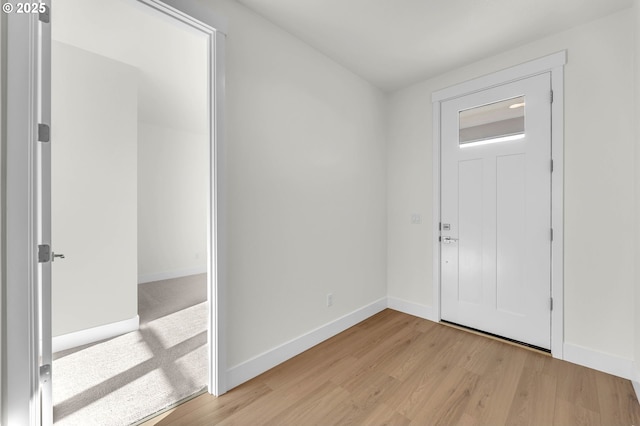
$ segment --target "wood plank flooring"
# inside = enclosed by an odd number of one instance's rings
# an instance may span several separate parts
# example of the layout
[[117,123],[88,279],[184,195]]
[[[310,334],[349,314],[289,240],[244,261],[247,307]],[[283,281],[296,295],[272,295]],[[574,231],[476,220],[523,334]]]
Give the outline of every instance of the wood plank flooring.
[[552,358],[537,352],[390,310],[380,313],[217,398],[204,394],[145,424],[162,426],[193,425],[448,425],[640,425],[640,408],[630,381]]

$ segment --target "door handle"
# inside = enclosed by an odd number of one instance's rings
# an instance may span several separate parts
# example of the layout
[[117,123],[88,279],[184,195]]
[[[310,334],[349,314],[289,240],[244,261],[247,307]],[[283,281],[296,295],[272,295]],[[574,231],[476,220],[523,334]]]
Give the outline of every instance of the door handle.
[[458,238],[455,238],[447,236],[443,236],[441,239],[441,241],[445,244],[450,244],[458,241]]
[[55,261],[55,258],[59,258],[64,259],[65,257],[65,255],[63,254],[59,254],[51,253],[53,254],[52,258],[52,262]]

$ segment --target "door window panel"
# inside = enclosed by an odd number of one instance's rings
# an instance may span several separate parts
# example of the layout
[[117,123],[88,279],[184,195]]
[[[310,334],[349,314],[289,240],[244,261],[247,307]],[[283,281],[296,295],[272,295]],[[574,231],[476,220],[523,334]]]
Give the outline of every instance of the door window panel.
[[467,148],[480,145],[518,140],[524,138],[525,134],[525,96],[513,98],[464,110],[459,112],[459,148]]

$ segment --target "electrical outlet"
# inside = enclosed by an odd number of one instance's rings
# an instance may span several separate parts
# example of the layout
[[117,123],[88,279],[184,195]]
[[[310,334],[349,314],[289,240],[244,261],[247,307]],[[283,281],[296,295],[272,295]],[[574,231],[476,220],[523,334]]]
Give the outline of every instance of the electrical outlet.
[[418,213],[413,213],[411,216],[411,224],[421,224],[421,215]]
[[328,293],[326,299],[327,307],[331,307],[333,304],[333,295],[332,293]]

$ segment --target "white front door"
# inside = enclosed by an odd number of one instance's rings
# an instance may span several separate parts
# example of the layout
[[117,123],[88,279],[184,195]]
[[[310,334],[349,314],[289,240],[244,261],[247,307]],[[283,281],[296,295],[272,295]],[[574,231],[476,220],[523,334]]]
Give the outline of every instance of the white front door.
[[550,73],[545,73],[442,102],[441,121],[441,316],[443,320],[480,330],[546,349],[550,349],[551,307],[551,126]]

